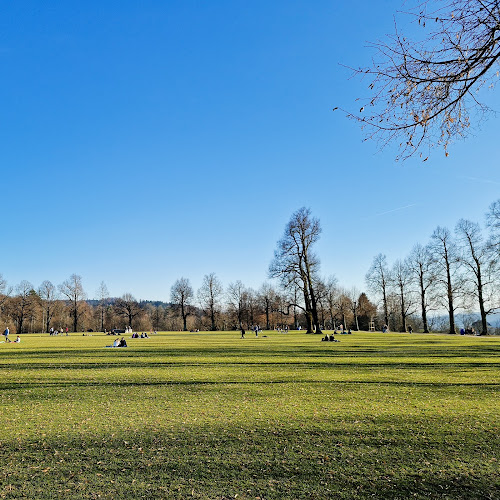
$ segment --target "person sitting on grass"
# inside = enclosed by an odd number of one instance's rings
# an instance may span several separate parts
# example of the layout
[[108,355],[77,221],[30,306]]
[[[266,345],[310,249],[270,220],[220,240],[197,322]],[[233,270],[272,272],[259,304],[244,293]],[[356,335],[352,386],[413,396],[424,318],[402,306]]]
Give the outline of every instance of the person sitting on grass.
[[21,341],[21,339],[19,335],[18,335],[15,341],[13,342],[18,343],[22,342]]
[[106,347],[110,348],[119,347],[119,339],[116,339],[114,340],[112,345],[107,345]]
[[329,341],[329,335],[327,334],[324,335],[326,336],[322,338],[321,341]]
[[126,341],[124,337],[122,337],[118,345],[118,347],[127,347],[127,345]]

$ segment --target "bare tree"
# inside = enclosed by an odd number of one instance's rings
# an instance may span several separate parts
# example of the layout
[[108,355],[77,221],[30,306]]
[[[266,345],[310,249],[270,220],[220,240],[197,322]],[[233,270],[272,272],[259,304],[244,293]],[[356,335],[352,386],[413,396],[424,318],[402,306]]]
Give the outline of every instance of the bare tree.
[[275,290],[271,284],[266,282],[261,287],[258,293],[258,299],[260,303],[263,312],[264,312],[266,320],[266,325],[265,329],[270,331],[271,327],[271,315],[276,305],[277,294]]
[[59,287],[60,293],[66,297],[69,303],[70,311],[70,315],[73,320],[73,331],[76,332],[78,328],[78,321],[83,312],[81,305],[81,303],[86,297],[83,287],[81,275],[72,274],[69,279],[63,282]]
[[1,314],[4,304],[12,293],[12,287],[8,287],[7,285],[7,281],[4,279],[2,274],[0,274],[0,312]]
[[451,236],[450,231],[446,228],[438,226],[432,235],[430,248],[434,260],[436,264],[436,280],[444,289],[446,298],[443,304],[447,309],[449,317],[449,334],[455,334],[455,320],[454,313],[457,308],[456,299],[457,295],[462,289],[462,280],[459,274],[459,260],[457,247]]
[[422,40],[406,37],[396,28],[396,33],[386,41],[371,44],[377,54],[370,67],[356,70],[358,74],[372,77],[369,86],[372,95],[363,103],[359,113],[346,113],[369,129],[368,138],[376,137],[384,143],[399,142],[400,153],[398,158],[407,158],[425,146],[443,146],[447,155],[447,147],[453,138],[467,136],[470,123],[470,110],[478,111],[481,117],[488,108],[478,101],[478,90],[497,77],[500,58],[500,2],[496,0],[449,0],[436,3],[436,10],[431,10],[432,2],[422,1],[410,15],[425,32]]
[[352,305],[350,297],[348,291],[342,288],[338,290],[336,305],[335,303],[336,313],[339,317],[341,322],[341,328],[346,330],[347,326],[347,315],[352,311]]
[[429,333],[428,318],[428,313],[431,306],[431,300],[430,293],[436,281],[435,266],[430,247],[417,244],[413,248],[408,259],[408,265],[412,273],[417,286],[420,299],[420,307],[424,333]]
[[150,319],[153,330],[157,331],[162,329],[164,323],[164,319],[166,314],[165,308],[159,304],[148,304],[146,311]]
[[407,318],[414,313],[415,300],[412,288],[412,277],[410,268],[407,261],[403,261],[398,259],[393,266],[391,274],[391,283],[396,295],[398,296],[398,302],[401,318],[401,322],[400,331],[405,332],[407,331]]
[[223,288],[222,284],[215,274],[216,273],[211,273],[204,276],[202,284],[197,293],[198,302],[210,318],[212,331],[217,331],[217,316],[220,311],[220,303],[223,292]]
[[247,289],[239,279],[235,282],[229,284],[227,291],[227,297],[229,306],[236,315],[237,323],[239,328],[242,328],[244,319],[247,315]]
[[316,333],[321,333],[321,329],[318,314],[315,285],[319,268],[319,260],[312,250],[313,245],[318,241],[321,233],[319,219],[311,217],[311,211],[303,207],[295,212],[286,226],[284,235],[278,243],[278,248],[275,253],[269,269],[270,276],[280,280],[285,289],[300,286],[303,293],[306,313],[308,320],[308,333],[312,333],[314,325]]
[[487,220],[487,225],[490,230],[490,238],[488,243],[496,258],[500,258],[500,198],[490,205],[489,210],[486,216]]
[[460,259],[466,270],[467,281],[471,286],[471,293],[476,299],[479,306],[481,321],[481,332],[484,336],[488,333],[487,322],[487,315],[498,308],[498,304],[493,303],[495,295],[493,276],[495,261],[492,256],[489,246],[484,242],[479,225],[468,220],[461,219],[457,224],[456,231],[461,246]]
[[256,317],[258,313],[258,303],[257,294],[255,290],[251,288],[247,288],[246,299],[247,308],[248,312],[248,326],[252,326],[256,324]]
[[109,298],[109,292],[107,287],[104,281],[101,281],[97,291],[97,297],[99,301],[99,306],[98,304],[99,309],[100,323],[100,331],[104,333],[104,327],[105,313],[107,304],[106,303]]
[[0,294],[4,294],[7,287],[7,281],[4,279],[2,274],[0,274]]
[[335,276],[329,276],[325,282],[325,300],[329,317],[330,325],[330,329],[336,329],[336,308],[338,300],[339,293],[338,284],[337,280]]
[[11,314],[13,317],[16,324],[17,335],[23,333],[26,320],[30,315],[34,302],[34,294],[33,285],[24,279],[15,289],[15,295],[10,301]]
[[127,326],[133,328],[134,319],[142,313],[140,306],[137,301],[133,295],[129,293],[125,293],[122,297],[117,300],[114,305],[116,310],[117,314],[123,316],[127,322]]
[[49,280],[43,281],[38,290],[38,294],[41,300],[44,313],[44,323],[43,327],[45,332],[49,332],[50,326],[55,313],[57,308],[57,302],[58,296],[56,288]]
[[328,314],[327,299],[327,287],[325,282],[321,279],[317,279],[315,282],[316,297],[318,316],[320,320],[320,324],[323,329],[325,329],[325,318]]
[[171,288],[171,299],[172,303],[176,305],[179,309],[183,323],[183,327],[184,331],[187,331],[187,316],[190,314],[189,307],[192,297],[193,299],[194,294],[193,290],[188,279],[184,278],[179,278],[174,284]]
[[366,275],[365,280],[369,289],[370,290],[381,298],[383,308],[385,325],[389,325],[388,296],[388,288],[390,281],[390,272],[388,268],[386,256],[382,254],[378,254],[374,259],[371,267]]
[[350,300],[351,307],[351,311],[353,316],[353,323],[355,331],[359,331],[358,313],[358,309],[359,305],[358,302],[358,298],[360,294],[359,290],[355,287],[353,287],[348,291],[348,295]]

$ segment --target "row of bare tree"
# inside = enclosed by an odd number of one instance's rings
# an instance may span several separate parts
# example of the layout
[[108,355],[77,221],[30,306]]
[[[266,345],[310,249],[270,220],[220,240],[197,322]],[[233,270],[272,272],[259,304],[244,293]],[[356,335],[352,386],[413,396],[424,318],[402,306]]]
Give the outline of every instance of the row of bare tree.
[[[138,302],[129,292],[118,298],[110,298],[106,285],[101,282],[96,300],[88,301],[79,275],[73,275],[57,287],[45,280],[36,291],[31,283],[23,281],[14,290],[0,277],[0,316],[19,333],[71,326],[72,331],[92,330],[101,331],[128,326],[138,329],[171,330],[223,330],[257,326],[267,329],[287,326],[293,328],[305,327],[306,333],[320,333],[323,328],[372,329],[377,321],[377,308],[366,295],[355,289],[347,290],[338,286],[335,277],[325,279],[320,276],[320,261],[313,249],[321,234],[319,219],[312,217],[310,209],[302,208],[292,214],[269,267],[269,278],[277,280],[277,287],[267,282],[257,291],[247,287],[241,281],[231,282],[225,290],[215,273],[205,275],[201,287],[195,293],[188,279],[180,278],[171,286],[170,303]],[[384,323],[392,329],[407,330],[409,318],[420,312],[423,332],[429,332],[429,312],[448,311],[450,334],[455,332],[455,314],[458,309],[480,311],[480,333],[488,333],[487,315],[500,307],[499,285],[500,281],[500,199],[491,205],[487,216],[488,238],[475,221],[459,220],[454,235],[446,228],[437,227],[427,245],[417,244],[406,259],[396,261],[390,269],[384,254],[378,254],[366,276],[367,287],[380,299],[382,317],[377,326]]]
[[486,226],[488,233],[484,232],[478,223],[463,219],[458,222],[453,233],[447,228],[438,226],[426,245],[416,244],[407,258],[396,260],[390,268],[383,253],[376,256],[366,276],[366,281],[369,289],[380,298],[385,323],[406,332],[409,317],[417,313],[421,316],[424,333],[430,331],[428,318],[431,311],[446,311],[449,319],[449,333],[456,333],[455,314],[460,310],[466,313],[478,312],[479,318],[478,333],[488,334],[487,316],[500,308],[500,199],[492,203],[486,216]]
[[[9,287],[4,279],[0,277],[0,316],[6,325],[18,333],[60,331],[103,331],[130,326],[137,330],[224,330],[244,327],[248,329],[255,325],[265,329],[284,328],[298,328],[307,323],[304,307],[298,298],[285,290],[279,290],[267,281],[257,291],[247,287],[240,281],[230,283],[225,290],[215,273],[205,275],[201,287],[195,292],[187,278],[179,278],[171,288],[170,303],[138,301],[129,292],[118,298],[111,298],[104,282],[100,283],[96,299],[88,300],[79,275],[73,275],[57,287],[49,281],[45,281],[36,289],[29,281],[23,281],[15,287]],[[322,324],[334,329],[341,324],[355,328],[364,328],[375,313],[375,308],[364,294],[359,294],[356,289],[345,291],[339,288],[333,278],[325,283],[318,283],[317,291],[318,315]]]

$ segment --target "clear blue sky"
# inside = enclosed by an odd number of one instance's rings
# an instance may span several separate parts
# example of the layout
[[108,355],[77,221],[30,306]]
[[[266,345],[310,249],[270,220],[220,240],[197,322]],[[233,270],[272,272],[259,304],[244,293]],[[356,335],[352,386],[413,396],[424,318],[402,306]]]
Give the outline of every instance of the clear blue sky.
[[[25,279],[37,286],[47,278],[57,285],[74,273],[81,275],[87,295],[92,298],[102,280],[114,297],[130,291],[137,299],[169,300],[171,284],[178,278],[186,276],[197,289],[204,274],[215,272],[226,286],[237,279],[256,289],[264,282],[273,251],[293,210],[306,205],[321,221],[323,233],[317,248],[324,276],[335,274],[342,286],[363,288],[365,274],[377,252],[387,253],[389,261],[406,256],[416,242],[426,243],[437,224],[452,228],[462,216],[482,223],[489,204],[500,196],[499,151],[499,118],[492,117],[467,141],[454,144],[447,159],[440,151],[425,163],[415,160],[395,164],[395,149],[378,152],[376,144],[364,141],[359,127],[331,108],[335,106],[356,107],[355,98],[366,95],[366,82],[353,79],[343,65],[367,65],[373,55],[365,42],[377,40],[393,30],[393,16],[402,1],[359,2],[303,1],[100,1],[81,2],[31,1],[3,3],[0,12],[0,66],[1,70],[0,159],[3,193],[1,272],[12,286]],[[484,99],[500,111],[499,90],[481,93]]]

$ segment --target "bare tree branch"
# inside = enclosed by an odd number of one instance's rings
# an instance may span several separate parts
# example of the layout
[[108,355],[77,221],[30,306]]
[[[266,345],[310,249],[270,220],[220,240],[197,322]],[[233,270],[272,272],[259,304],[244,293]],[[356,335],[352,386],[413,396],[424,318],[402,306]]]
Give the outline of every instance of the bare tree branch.
[[422,41],[407,38],[397,29],[387,42],[377,42],[370,45],[379,54],[370,67],[354,69],[354,74],[373,78],[368,87],[373,93],[371,97],[366,99],[358,112],[345,111],[348,117],[357,121],[367,132],[367,139],[376,139],[384,146],[398,141],[399,153],[396,159],[406,159],[418,152],[422,158],[424,148],[443,147],[448,157],[448,147],[453,139],[467,136],[470,128],[472,111],[482,117],[490,110],[476,98],[480,89],[497,78],[500,59],[500,0],[449,0],[442,7],[428,13],[429,2],[425,1],[417,11],[409,13],[427,33]]

